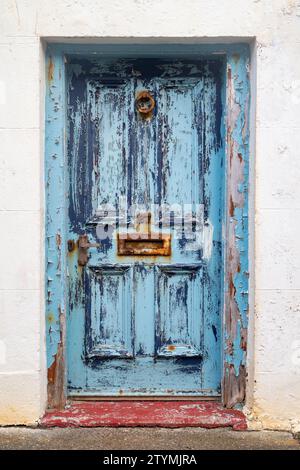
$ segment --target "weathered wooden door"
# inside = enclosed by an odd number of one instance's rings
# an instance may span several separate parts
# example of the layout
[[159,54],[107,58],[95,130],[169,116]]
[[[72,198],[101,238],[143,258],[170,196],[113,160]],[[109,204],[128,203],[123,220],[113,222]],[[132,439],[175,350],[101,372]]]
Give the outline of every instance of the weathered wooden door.
[[222,222],[223,141],[222,128],[222,64],[219,60],[97,59],[77,58],[67,65],[68,153],[69,204],[68,257],[69,299],[67,330],[67,352],[68,386],[70,395],[118,396],[135,395],[215,396],[220,393],[221,362]]

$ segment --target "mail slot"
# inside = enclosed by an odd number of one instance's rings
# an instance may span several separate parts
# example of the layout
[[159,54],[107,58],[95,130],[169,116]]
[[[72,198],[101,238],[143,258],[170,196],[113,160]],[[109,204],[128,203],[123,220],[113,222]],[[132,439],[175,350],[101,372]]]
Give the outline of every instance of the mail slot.
[[156,237],[152,238],[149,238],[148,234],[139,234],[138,238],[129,234],[118,234],[118,255],[147,256],[171,256],[171,236],[168,234],[160,234]]

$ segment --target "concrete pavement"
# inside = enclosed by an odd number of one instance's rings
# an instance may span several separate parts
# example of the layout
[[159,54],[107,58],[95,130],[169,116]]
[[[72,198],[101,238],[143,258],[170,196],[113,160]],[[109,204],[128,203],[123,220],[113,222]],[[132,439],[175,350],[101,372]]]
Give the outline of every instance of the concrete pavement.
[[31,449],[36,450],[40,449],[47,450],[66,449],[125,450],[186,450],[231,449],[235,450],[244,449],[300,450],[300,442],[293,438],[291,434],[285,432],[265,431],[255,431],[249,432],[233,431],[227,428],[223,429],[179,428],[175,429],[159,428],[60,428],[45,429],[18,427],[0,428],[0,449]]

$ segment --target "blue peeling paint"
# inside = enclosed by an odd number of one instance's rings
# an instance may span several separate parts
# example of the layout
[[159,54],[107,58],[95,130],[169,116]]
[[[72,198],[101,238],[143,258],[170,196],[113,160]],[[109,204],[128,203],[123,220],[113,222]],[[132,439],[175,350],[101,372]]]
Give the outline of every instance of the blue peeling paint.
[[64,146],[65,142],[64,135],[65,123],[64,64],[62,54],[48,51],[46,58],[46,75],[47,79],[46,96],[45,154],[46,152],[45,165],[46,211],[45,223],[46,227],[46,294],[46,318],[47,362],[48,368],[52,365],[62,340],[62,327],[61,323],[65,314],[66,269],[65,260],[65,211],[64,154]]
[[[48,367],[52,366],[60,347],[65,348],[62,328],[66,314],[68,319],[67,329],[69,388],[74,393],[119,394],[121,389],[130,394],[152,394],[177,393],[216,394],[220,389],[221,369],[221,345],[215,346],[222,338],[221,321],[222,303],[222,257],[226,266],[229,240],[222,239],[222,225],[228,227],[231,219],[234,224],[234,245],[239,261],[239,270],[233,273],[234,297],[238,314],[235,337],[228,331],[231,315],[228,299],[229,279],[225,272],[225,309],[224,346],[225,378],[231,365],[238,381],[240,365],[245,366],[246,353],[242,346],[247,326],[248,294],[248,117],[249,110],[248,45],[189,45],[116,46],[54,45],[48,48],[46,61],[48,78],[46,100],[46,198],[47,322],[47,345]],[[116,302],[115,311],[124,306],[124,296],[128,299],[132,290],[136,293],[136,309],[144,313],[138,317],[133,315],[123,333],[112,323],[110,327],[104,289],[106,284],[101,281],[97,309],[101,309],[111,335],[116,339],[121,334],[121,343],[126,349],[118,348],[125,361],[112,357],[119,352],[106,349],[105,353],[110,359],[105,361],[93,350],[98,333],[91,337],[91,331],[97,331],[105,338],[105,323],[92,324],[88,313],[92,308],[92,299],[87,293],[92,292],[90,268],[78,268],[76,249],[66,264],[66,241],[88,231],[85,222],[93,217],[94,206],[97,196],[93,188],[100,187],[105,195],[105,178],[95,172],[91,185],[85,168],[67,165],[67,156],[85,155],[86,168],[99,163],[90,161],[91,155],[103,154],[103,142],[95,137],[95,125],[99,125],[99,107],[96,103],[97,87],[97,64],[106,62],[109,57],[136,57],[136,66],[150,82],[154,63],[144,58],[180,58],[192,61],[202,56],[202,64],[210,56],[210,67],[222,63],[223,73],[212,73],[217,79],[217,93],[213,95],[208,77],[198,90],[209,90],[200,100],[206,106],[195,114],[202,117],[196,126],[201,126],[201,120],[206,119],[211,132],[204,132],[201,144],[204,149],[202,184],[206,214],[214,228],[213,254],[208,263],[201,263],[198,291],[203,291],[200,310],[205,311],[198,360],[176,357],[159,360],[157,353],[154,363],[151,351],[163,351],[173,341],[158,332],[146,338],[149,328],[146,319],[164,310],[159,305],[166,293],[154,294],[156,288],[160,289],[155,264],[139,263],[122,268],[117,276],[106,273],[107,291],[123,293],[121,298],[108,298],[107,302]],[[123,188],[129,202],[134,198],[140,203],[158,196],[168,199],[177,192],[178,197],[185,198],[185,185],[177,185],[185,171],[184,160],[178,160],[172,182],[164,177],[156,179],[156,189],[144,178],[155,173],[155,160],[144,159],[144,153],[129,135],[134,116],[134,109],[126,130],[116,127],[115,136],[129,136],[129,141],[121,140],[118,146],[131,148],[130,153],[119,156],[129,165],[121,165],[116,188]],[[229,141],[234,143],[234,159],[243,158],[243,178],[237,181],[233,213],[229,216],[226,208],[230,206],[228,182],[224,191],[223,183],[233,176],[229,167]],[[91,251],[90,266],[128,264],[128,260],[115,260],[115,242],[107,241],[99,258],[99,250]],[[234,93],[234,103],[239,106],[239,113],[222,115],[222,108],[229,108],[227,64],[230,69]],[[120,68],[117,87],[124,90],[119,97],[129,104],[133,86],[121,84],[127,73],[124,60]],[[180,297],[174,305],[174,310],[181,302],[188,303],[186,276],[184,281],[179,279],[175,294]],[[184,239],[172,253],[172,263],[187,263]],[[157,129],[149,127],[149,135],[142,125],[139,130],[140,142],[155,141]],[[142,179],[130,179],[129,184],[122,180],[125,173],[134,174],[134,165],[148,166],[148,171],[138,173]],[[77,144],[73,139],[82,132],[83,116],[92,116],[86,139],[79,138]],[[86,88],[75,85],[83,71],[92,78]],[[65,81],[65,55],[72,78],[72,90]],[[229,139],[224,124],[228,117],[235,120]],[[82,182],[73,194],[72,179],[76,174]],[[224,194],[223,204],[215,204],[214,193]],[[225,381],[229,406],[242,400],[229,403],[233,392]],[[140,330],[137,343],[132,337],[133,325]],[[168,122],[161,120],[167,136],[172,130]],[[66,86],[69,90],[68,99],[69,121],[65,104]],[[111,179],[107,188],[106,200],[112,197]],[[171,140],[167,143],[171,154],[177,156]],[[114,92],[106,88],[108,104]],[[213,99],[216,118],[212,120],[211,104]],[[163,161],[158,166],[159,174],[164,176]],[[140,156],[134,164],[131,160],[133,153]],[[118,120],[113,120],[107,126],[118,126]],[[203,256],[200,251],[192,263]],[[184,390],[175,383],[187,384]],[[162,77],[156,79],[157,91]],[[149,292],[149,300],[145,302],[145,292]],[[70,232],[66,215],[69,210]],[[226,140],[226,158],[224,162],[224,145]],[[194,381],[198,374],[202,382]],[[171,99],[182,99],[180,94]],[[171,120],[172,109],[167,112]],[[94,197],[88,199],[89,190]],[[124,285],[124,275],[129,277]],[[99,321],[96,315],[92,321]]]

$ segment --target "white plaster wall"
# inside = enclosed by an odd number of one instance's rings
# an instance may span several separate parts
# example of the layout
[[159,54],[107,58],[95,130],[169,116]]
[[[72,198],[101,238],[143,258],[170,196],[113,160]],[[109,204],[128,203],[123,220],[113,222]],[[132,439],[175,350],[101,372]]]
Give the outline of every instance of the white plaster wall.
[[252,107],[252,132],[251,167],[252,216],[251,231],[252,256],[250,322],[249,381],[247,406],[252,426],[290,429],[299,426],[300,418],[300,154],[300,0],[295,0],[92,0],[0,0],[0,214],[1,236],[0,303],[0,424],[33,424],[44,411],[46,399],[44,327],[43,318],[43,190],[42,186],[43,162],[43,55],[41,37],[60,41],[64,38],[116,41],[134,38],[141,41],[161,40],[206,41],[233,41],[243,38],[256,38],[252,59],[256,69],[251,72],[253,104],[256,100],[256,113]]

